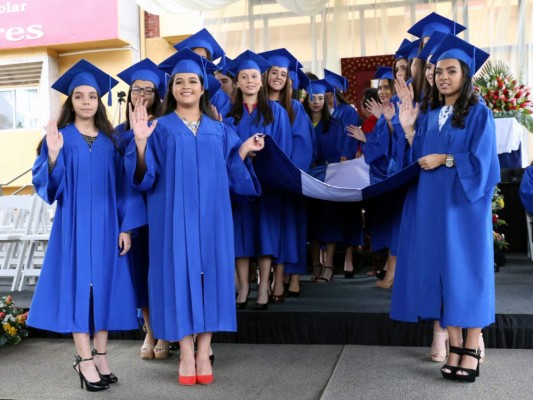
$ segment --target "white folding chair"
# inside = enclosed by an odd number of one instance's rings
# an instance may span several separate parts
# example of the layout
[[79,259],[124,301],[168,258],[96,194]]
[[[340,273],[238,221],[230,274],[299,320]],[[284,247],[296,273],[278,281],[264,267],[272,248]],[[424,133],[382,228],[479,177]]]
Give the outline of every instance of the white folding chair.
[[17,284],[22,260],[22,251],[23,243],[21,240],[22,235],[27,231],[32,215],[36,196],[18,195],[12,195],[10,196],[0,196],[0,209],[5,217],[6,224],[0,234],[0,278],[7,278],[11,280],[11,290],[14,290]]
[[28,284],[34,285],[37,279],[40,275],[50,235],[53,217],[55,213],[56,203],[49,205],[39,198],[37,198],[35,203],[33,220],[29,225],[28,231],[22,235],[21,240],[23,241],[22,256],[19,261],[20,265],[18,269],[20,272],[20,279],[16,278],[19,282],[18,287],[19,291],[23,290]]

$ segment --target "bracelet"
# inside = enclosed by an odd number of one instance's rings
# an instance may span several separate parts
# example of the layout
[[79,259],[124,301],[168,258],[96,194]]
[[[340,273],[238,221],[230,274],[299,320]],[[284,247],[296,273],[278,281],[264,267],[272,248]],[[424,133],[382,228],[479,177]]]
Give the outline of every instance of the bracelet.
[[408,139],[410,139],[414,137],[416,133],[416,130],[412,130],[414,131],[410,134],[405,134],[405,138]]

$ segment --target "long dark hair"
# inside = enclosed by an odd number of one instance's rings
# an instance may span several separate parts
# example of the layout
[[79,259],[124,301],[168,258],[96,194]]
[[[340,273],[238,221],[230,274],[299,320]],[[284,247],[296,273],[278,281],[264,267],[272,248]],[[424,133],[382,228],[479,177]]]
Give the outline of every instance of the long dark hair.
[[[291,100],[293,99],[292,92],[292,80],[287,72],[286,79],[286,83],[280,94],[279,104],[288,112],[291,125],[294,121],[295,113],[293,109]],[[273,91],[268,84],[268,76],[272,68],[269,68],[263,75],[262,79],[266,94],[267,98],[270,98],[271,91]]]
[[[98,104],[96,113],[94,117],[94,123],[96,128],[111,140],[117,150],[121,151],[119,144],[120,141],[111,122],[108,118],[106,109],[100,97],[98,97]],[[72,92],[63,104],[60,113],[57,123],[58,129],[62,129],[68,125],[74,123],[76,115],[73,108],[72,99]],[[45,135],[39,143],[37,149],[37,153],[39,156],[43,142],[46,140]]]
[[[461,129],[465,128],[465,119],[469,112],[471,107],[479,102],[478,97],[473,89],[472,79],[469,75],[469,67],[462,61],[458,60],[463,74],[463,79],[459,96],[453,106],[453,113],[451,119],[452,126]],[[442,96],[438,90],[436,83],[436,77],[434,71],[434,83],[432,89],[432,101],[431,106],[433,110],[444,104],[444,96]]]
[[[253,123],[259,123],[262,116],[263,120],[263,126],[266,126],[272,123],[274,119],[272,110],[270,106],[269,101],[263,86],[259,89],[258,96],[258,100],[257,107],[258,113],[256,119]],[[227,117],[234,117],[234,125],[238,124],[242,118],[244,114],[244,98],[241,89],[238,87],[236,87],[235,101],[230,111],[227,115]],[[237,75],[237,81],[238,79],[238,73]]]
[[[152,120],[160,116],[161,106],[161,99],[158,90],[157,85],[156,87],[154,83],[154,99],[153,103],[147,110],[148,115],[152,116]],[[127,107],[126,112],[125,125],[126,131],[131,129],[129,112],[129,108]],[[133,85],[131,85],[128,91],[127,99],[126,103],[128,106],[131,102],[131,90]],[[133,103],[132,105],[133,109],[135,106]]]
[[344,96],[343,92],[340,90],[336,89],[335,92],[336,99],[338,103],[344,104],[346,105],[350,105],[350,104],[346,99]]
[[[324,129],[324,133],[329,131],[329,127],[330,121],[332,118],[327,105],[326,99],[324,97],[324,105],[321,111],[321,115],[320,120],[322,122]],[[310,97],[309,93],[307,93],[303,103],[304,108],[311,121],[313,121],[313,117],[312,112],[309,105],[309,101]]]
[[[422,90],[422,98],[420,102],[420,111],[424,113],[426,113],[430,108],[432,100],[432,84],[431,86],[426,78],[424,82]],[[425,76],[425,71],[430,63],[431,62],[426,62],[426,67],[424,71],[424,78]],[[434,87],[435,83],[433,83]]]
[[[175,74],[170,77],[168,84],[167,91],[165,98],[161,107],[161,116],[167,115],[176,111],[177,107],[177,102],[173,94],[172,89],[177,74]],[[200,112],[208,116],[213,119],[217,118],[214,114],[210,104],[208,91],[204,87],[204,81],[202,76],[198,75],[201,84],[204,91],[200,99],[200,105],[199,103]]]

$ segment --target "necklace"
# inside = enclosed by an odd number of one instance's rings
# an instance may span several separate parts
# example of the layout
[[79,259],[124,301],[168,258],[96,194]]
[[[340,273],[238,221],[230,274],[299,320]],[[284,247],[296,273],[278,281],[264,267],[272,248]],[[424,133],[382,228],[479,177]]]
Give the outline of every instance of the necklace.
[[202,118],[202,113],[198,121],[190,121],[184,117],[180,116],[176,110],[176,113],[180,119],[195,136],[199,128],[200,123]]
[[442,129],[442,128],[450,116],[453,112],[453,107],[451,106],[445,106],[440,110],[438,119],[439,127],[439,133]]

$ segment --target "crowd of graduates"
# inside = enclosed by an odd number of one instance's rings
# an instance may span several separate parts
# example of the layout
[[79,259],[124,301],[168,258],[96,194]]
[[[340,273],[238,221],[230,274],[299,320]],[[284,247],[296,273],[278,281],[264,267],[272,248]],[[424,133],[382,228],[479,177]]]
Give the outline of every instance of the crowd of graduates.
[[[302,69],[302,65],[286,48],[257,53],[247,50],[231,60],[205,28],[175,46],[177,52],[158,65],[145,58],[117,75],[130,86],[127,96],[128,111],[125,122],[114,128],[108,120],[101,99],[118,81],[85,60],[79,61],[51,87],[68,96],[57,121],[50,121],[33,169],[33,182],[38,194],[48,202],[58,201],[49,246],[28,319],[29,326],[73,335],[77,353],[74,368],[88,391],[104,390],[119,379],[110,370],[106,356],[108,331],[138,328],[136,309],[142,310],[146,335],[140,358],[167,358],[171,341],[180,342],[179,384],[212,384],[214,356],[211,347],[212,332],[236,330],[236,310],[247,308],[250,287],[250,263],[258,267],[258,290],[254,309],[260,311],[300,293],[299,278],[307,272],[307,249],[311,250],[312,281],[328,284],[334,277],[334,257],[337,244],[345,249],[344,274],[353,277],[352,248],[364,244],[363,223],[370,234],[372,250],[389,249],[380,288],[393,288],[390,317],[402,321],[435,320],[431,358],[447,362],[441,370],[443,378],[473,382],[479,374],[479,360],[484,357],[481,329],[494,322],[494,284],[490,200],[499,175],[492,114],[473,91],[471,78],[489,55],[456,36],[466,27],[434,13],[416,23],[408,32],[419,39],[401,43],[392,66],[382,66],[376,71],[377,87],[365,89],[359,111],[343,97],[349,83],[343,76],[324,69],[324,80]],[[378,183],[416,161],[421,169],[419,180],[407,187],[401,196],[366,205],[364,221],[359,204],[315,200],[261,186],[254,172],[254,157],[264,148],[267,134],[301,171],[362,157],[369,166],[370,184]]]

